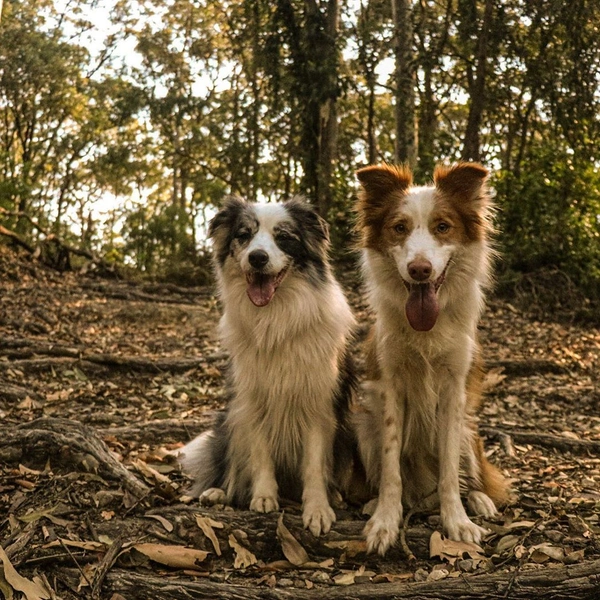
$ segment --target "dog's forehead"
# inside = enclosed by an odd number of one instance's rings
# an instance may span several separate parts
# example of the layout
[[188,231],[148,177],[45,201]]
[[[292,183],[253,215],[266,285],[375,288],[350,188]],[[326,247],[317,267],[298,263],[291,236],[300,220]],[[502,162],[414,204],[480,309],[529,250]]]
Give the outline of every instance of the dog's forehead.
[[405,196],[402,205],[402,212],[411,217],[414,222],[427,222],[435,206],[435,188],[426,186],[421,187],[412,187]]
[[272,232],[275,228],[283,223],[287,223],[291,222],[291,218],[285,208],[282,204],[268,203],[270,204],[257,204],[254,206],[256,217],[260,227],[265,229]]

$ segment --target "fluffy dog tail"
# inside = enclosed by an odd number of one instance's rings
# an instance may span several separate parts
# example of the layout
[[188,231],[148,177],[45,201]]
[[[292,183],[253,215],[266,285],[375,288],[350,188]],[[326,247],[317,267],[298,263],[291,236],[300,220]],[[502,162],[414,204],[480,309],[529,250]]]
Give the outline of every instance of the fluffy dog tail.
[[477,436],[474,442],[476,458],[479,464],[481,484],[482,491],[489,496],[497,507],[505,505],[509,499],[509,483],[499,469],[489,462],[485,456],[482,439]]
[[206,490],[214,487],[223,488],[227,466],[227,442],[228,438],[224,421],[226,416],[222,413],[213,428],[201,434],[181,449],[178,458],[185,472],[193,478],[193,484],[187,493],[192,496],[198,497]]

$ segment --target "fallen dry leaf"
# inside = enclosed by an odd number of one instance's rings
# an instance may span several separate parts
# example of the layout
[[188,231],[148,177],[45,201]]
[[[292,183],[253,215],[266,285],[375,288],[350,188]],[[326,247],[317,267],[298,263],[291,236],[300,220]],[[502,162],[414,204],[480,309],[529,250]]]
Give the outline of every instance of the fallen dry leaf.
[[200,527],[206,537],[210,540],[217,555],[217,556],[221,556],[221,550],[219,541],[214,531],[213,527],[219,528],[223,528],[223,524],[219,522],[215,521],[209,517],[204,517],[198,514],[195,515],[197,525]]
[[4,569],[4,577],[6,581],[14,590],[22,592],[26,596],[27,600],[47,600],[52,596],[37,582],[32,581],[18,574],[10,561],[3,548],[0,545],[0,562],[2,562]]
[[410,580],[414,578],[414,573],[404,573],[398,574],[382,573],[374,576],[372,582],[375,583],[387,583]]
[[531,521],[523,520],[524,521],[519,521],[513,522],[508,525],[504,526],[509,530],[524,529],[529,529],[535,526],[536,522],[535,521]]
[[503,373],[505,367],[496,367],[488,370],[484,378],[483,385],[483,390],[487,392],[499,385],[503,381],[506,379],[507,375]]
[[454,562],[458,558],[463,558],[466,554],[469,558],[476,559],[485,559],[484,551],[479,545],[467,542],[460,542],[448,539],[436,530],[431,536],[430,541],[430,558],[439,557],[450,562]]
[[161,483],[171,483],[171,480],[166,476],[160,473],[155,469],[151,467],[146,463],[140,459],[134,460],[131,464],[143,475],[150,481],[155,481],[160,484]]
[[447,569],[443,568],[441,569],[436,569],[432,570],[429,574],[427,578],[427,581],[438,581],[446,578],[449,576],[449,572]]
[[107,550],[107,545],[104,543],[93,541],[82,541],[63,539],[59,539],[48,543],[42,546],[43,549],[59,546],[66,546],[81,549],[93,551],[103,551]]
[[366,539],[354,539],[352,540],[346,540],[327,542],[324,543],[324,546],[329,548],[336,549],[340,549],[346,552],[347,556],[351,558],[359,554],[368,552],[367,551]]
[[517,544],[514,548],[513,552],[514,552],[515,557],[519,560],[527,553],[527,548],[521,544]]
[[161,523],[161,524],[164,528],[169,533],[173,531],[173,524],[164,517],[160,515],[145,514],[144,517],[154,519]]
[[286,560],[276,560],[278,561],[273,561],[266,564],[262,568],[262,570],[273,571],[283,571],[295,568],[295,567],[290,561]]
[[557,547],[546,543],[542,543],[529,548],[530,555],[533,561],[539,563],[545,562],[549,559],[555,560],[561,562],[565,559],[565,553],[563,548]]
[[81,569],[80,577],[79,582],[76,590],[80,593],[82,589],[90,586],[94,578],[95,573],[98,565],[90,564],[85,564]]
[[131,546],[137,551],[143,554],[153,561],[173,568],[184,569],[201,570],[198,565],[205,560],[209,553],[201,550],[174,545],[167,545],[152,543],[142,543]]
[[564,561],[565,564],[574,564],[583,560],[586,551],[583,549],[571,552],[565,556]]
[[235,551],[234,568],[238,569],[247,567],[257,563],[257,559],[255,555],[239,543],[234,535],[230,534],[228,540],[230,547]]
[[35,522],[40,519],[45,518],[49,520],[56,525],[65,526],[69,525],[70,521],[54,516],[53,513],[59,506],[55,506],[50,508],[31,512],[23,516],[17,518],[21,521],[27,523]]
[[13,600],[14,598],[13,589],[8,583],[4,577],[4,573],[3,569],[0,569],[0,593],[2,593],[5,600]]
[[506,535],[501,538],[498,542],[495,548],[494,552],[499,555],[505,552],[513,549],[518,543],[521,538],[516,535]]
[[283,522],[283,511],[279,517],[277,525],[277,537],[281,544],[282,550],[284,555],[293,565],[298,566],[305,564],[309,561],[309,557],[306,551],[290,532]]
[[340,574],[333,577],[333,580],[336,585],[351,585],[355,583],[355,578],[361,576],[365,571],[365,567],[361,565],[361,567],[356,571],[344,571]]

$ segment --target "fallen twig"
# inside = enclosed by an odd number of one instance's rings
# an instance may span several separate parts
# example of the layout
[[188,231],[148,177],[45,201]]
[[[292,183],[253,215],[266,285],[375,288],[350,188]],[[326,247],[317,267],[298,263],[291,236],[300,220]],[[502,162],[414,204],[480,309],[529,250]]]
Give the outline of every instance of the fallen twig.
[[501,440],[508,435],[515,442],[521,444],[529,444],[552,448],[564,451],[584,454],[589,452],[596,453],[600,453],[600,440],[580,440],[554,435],[524,431],[504,430],[488,427],[480,427],[479,430],[481,434],[493,439]]

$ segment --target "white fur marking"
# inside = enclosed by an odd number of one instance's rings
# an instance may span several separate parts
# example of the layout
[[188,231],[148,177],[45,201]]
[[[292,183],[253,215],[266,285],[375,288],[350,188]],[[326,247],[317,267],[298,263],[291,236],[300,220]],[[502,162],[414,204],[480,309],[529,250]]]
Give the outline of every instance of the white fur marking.
[[433,268],[430,279],[435,280],[443,273],[454,250],[454,246],[449,244],[442,244],[429,232],[429,219],[434,207],[433,189],[425,188],[418,188],[406,196],[403,212],[412,220],[413,229],[403,245],[394,246],[391,250],[392,255],[396,263],[398,270],[405,281],[412,282],[407,266],[416,259],[420,258],[429,261]]
[[289,258],[277,245],[273,235],[275,227],[283,221],[289,221],[289,218],[283,206],[279,204],[255,204],[255,211],[259,224],[259,229],[250,242],[247,247],[242,250],[239,257],[241,267],[244,272],[248,272],[252,270],[248,257],[252,251],[263,250],[269,255],[269,262],[266,267],[265,271],[273,274],[277,274],[285,268],[289,262]]

